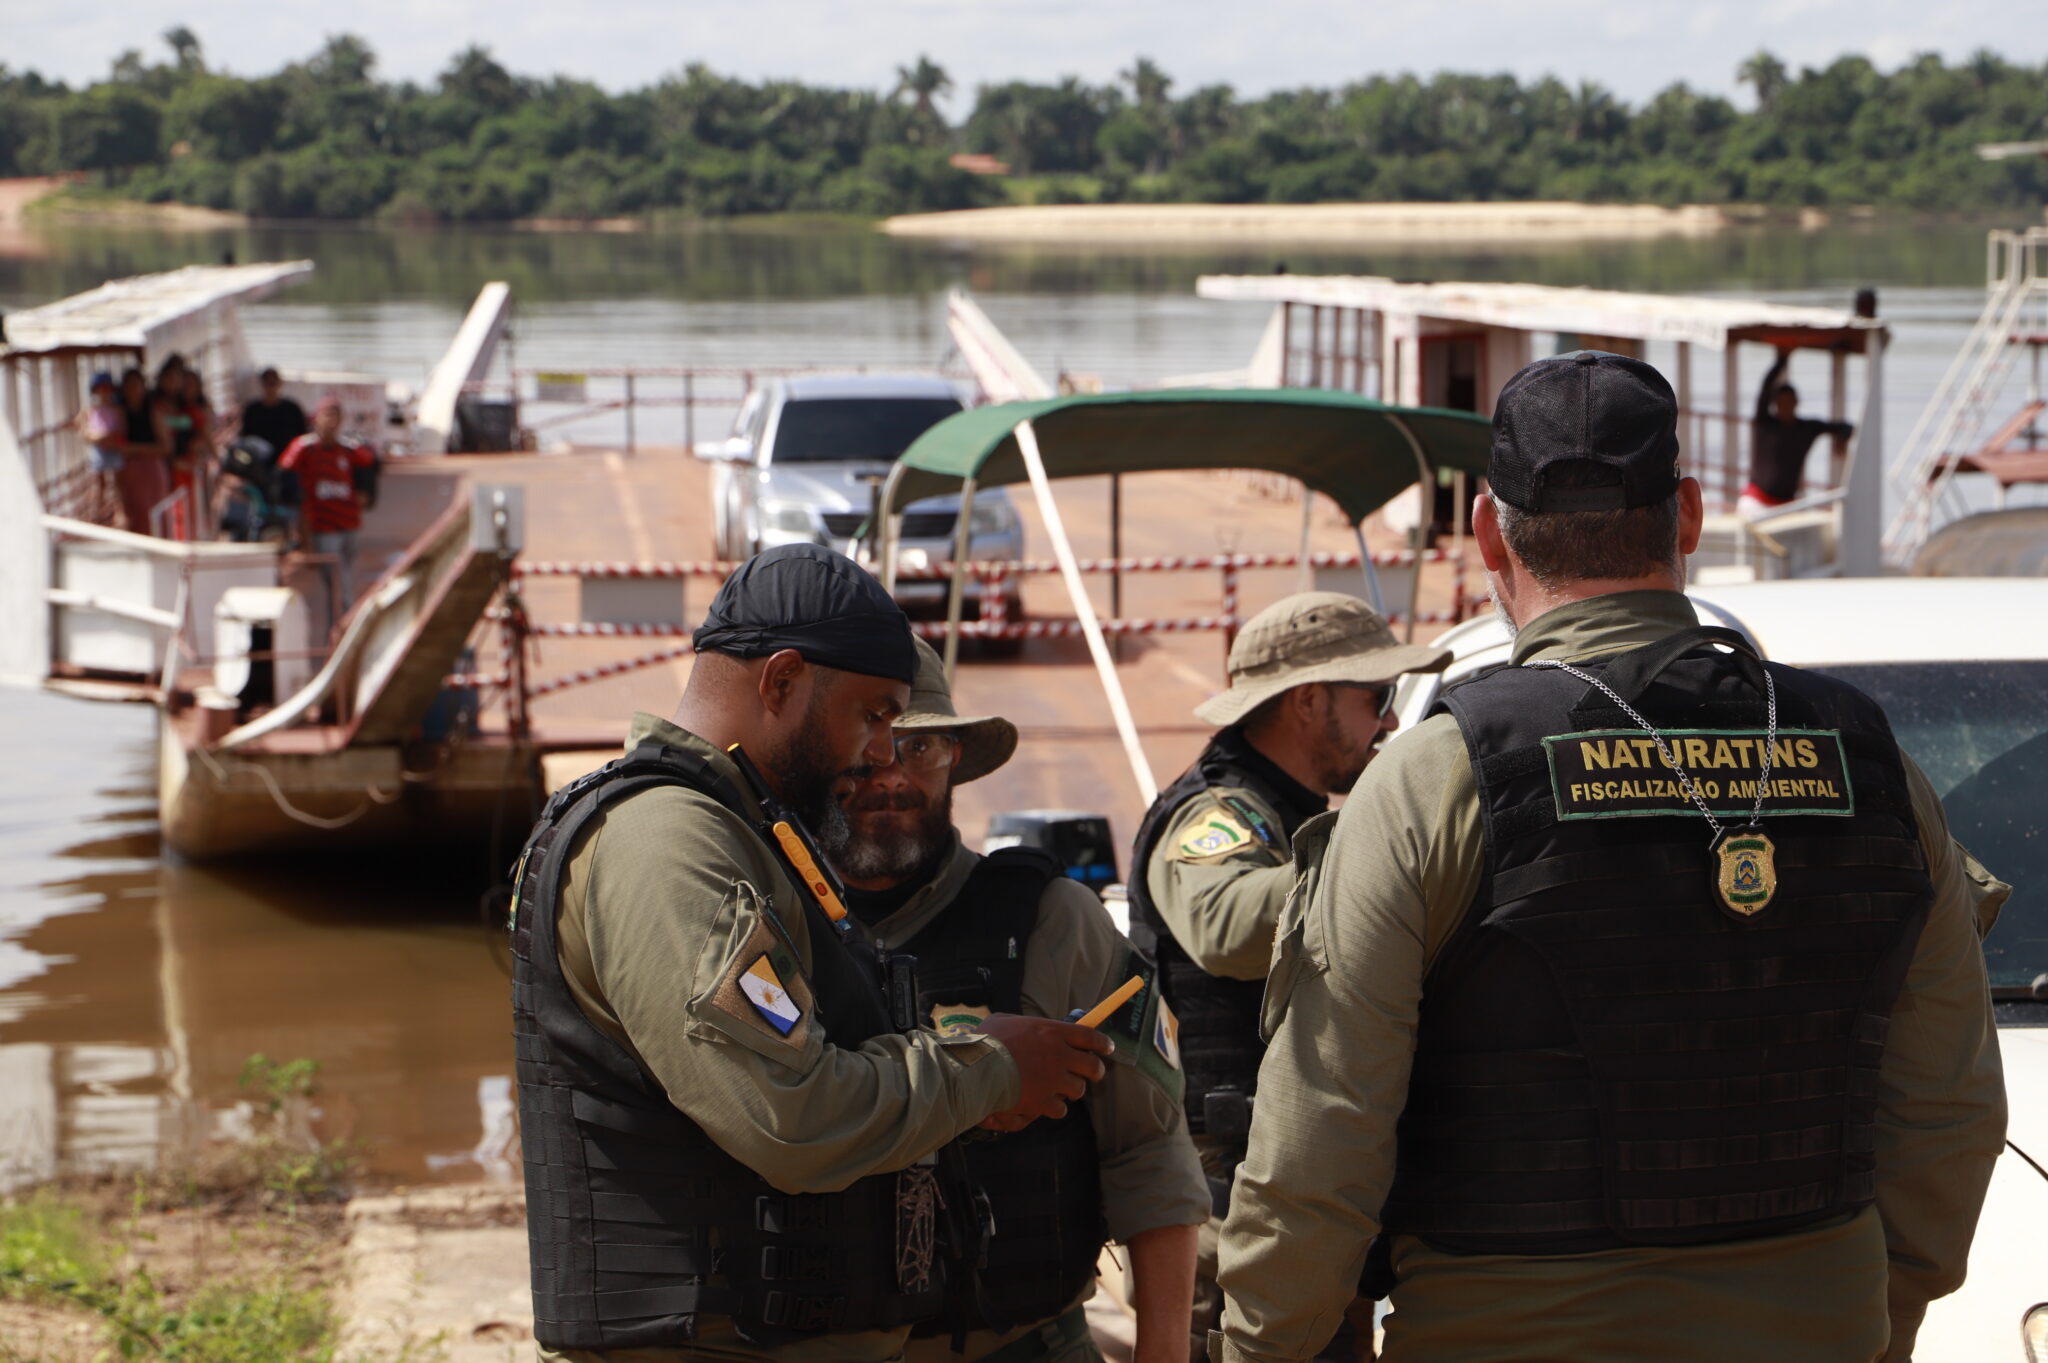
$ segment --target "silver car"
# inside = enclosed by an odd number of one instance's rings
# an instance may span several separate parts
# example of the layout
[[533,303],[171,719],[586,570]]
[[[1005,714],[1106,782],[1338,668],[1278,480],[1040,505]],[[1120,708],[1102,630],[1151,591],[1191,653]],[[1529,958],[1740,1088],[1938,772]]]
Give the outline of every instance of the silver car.
[[[964,407],[953,384],[937,375],[817,375],[771,380],[746,395],[730,438],[697,446],[697,455],[712,461],[715,554],[734,561],[777,545],[809,541],[844,550],[869,517],[878,480],[919,434]],[[951,561],[958,509],[957,497],[938,497],[911,504],[903,514],[901,541],[906,565]],[[1012,502],[1001,488],[977,494],[970,524],[969,557],[977,561],[1021,559],[1024,551],[1024,530]],[[900,579],[897,596],[906,606],[943,604],[944,582]],[[970,589],[967,606],[971,615],[979,600]]]

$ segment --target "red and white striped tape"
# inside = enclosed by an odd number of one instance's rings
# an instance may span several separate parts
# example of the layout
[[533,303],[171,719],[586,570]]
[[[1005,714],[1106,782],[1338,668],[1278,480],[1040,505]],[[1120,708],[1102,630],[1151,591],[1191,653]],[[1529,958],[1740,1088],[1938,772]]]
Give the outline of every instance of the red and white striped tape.
[[688,644],[565,674],[531,686],[527,691],[528,699],[536,699],[556,692],[654,666],[689,655],[694,650]]
[[[550,561],[520,562],[513,569],[521,577],[571,577],[601,579],[680,579],[696,577],[726,577],[740,565],[735,561],[644,561],[640,562]],[[1300,567],[1302,560],[1298,554],[1239,553],[1226,555],[1158,556],[1080,559],[1077,564],[1083,573],[1142,573],[1231,569],[1283,569]],[[1013,575],[1045,575],[1060,572],[1056,559],[1012,561],[976,561],[967,565],[970,577],[986,580]],[[899,580],[948,580],[953,572],[950,563],[898,566]],[[1357,568],[1361,562],[1357,553],[1320,553],[1309,555],[1308,565],[1317,568]],[[1410,566],[1416,559],[1414,551],[1405,550],[1372,554],[1375,567]],[[1423,563],[1449,562],[1459,557],[1443,549],[1429,549],[1420,556]]]
[[[685,645],[560,675],[528,688],[531,699],[686,657],[693,651]],[[1084,633],[1079,620],[1062,619],[1009,622],[990,619],[960,622],[960,637],[971,639],[1029,639],[1078,637]],[[1101,628],[1109,636],[1213,632],[1239,628],[1243,621],[1226,615],[1181,618],[1101,620]],[[618,625],[599,622],[533,626],[529,633],[559,637],[686,637],[692,627],[669,625]],[[506,674],[453,674],[445,680],[449,686],[502,686],[510,681]],[[943,622],[914,621],[913,630],[927,639],[943,639],[947,628]],[[1429,611],[1417,615],[1419,624],[1454,624],[1458,618],[1452,611]],[[1406,618],[1398,613],[1389,617],[1389,624],[1400,625]]]

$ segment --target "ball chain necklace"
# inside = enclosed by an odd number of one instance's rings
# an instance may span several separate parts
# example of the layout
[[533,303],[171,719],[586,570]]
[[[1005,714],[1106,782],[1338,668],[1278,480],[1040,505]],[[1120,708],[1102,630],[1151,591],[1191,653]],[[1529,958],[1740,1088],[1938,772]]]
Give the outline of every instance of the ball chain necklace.
[[1676,777],[1682,791],[1701,812],[1713,830],[1709,851],[1713,861],[1715,891],[1724,908],[1741,919],[1750,919],[1766,908],[1776,893],[1775,846],[1760,824],[1772,772],[1777,723],[1775,683],[1767,667],[1764,672],[1767,707],[1767,728],[1754,805],[1746,824],[1728,827],[1715,815],[1690,772],[1681,765],[1662,733],[1599,677],[1559,660],[1530,661],[1528,667],[1560,670],[1600,690],[1654,741],[1661,758]]

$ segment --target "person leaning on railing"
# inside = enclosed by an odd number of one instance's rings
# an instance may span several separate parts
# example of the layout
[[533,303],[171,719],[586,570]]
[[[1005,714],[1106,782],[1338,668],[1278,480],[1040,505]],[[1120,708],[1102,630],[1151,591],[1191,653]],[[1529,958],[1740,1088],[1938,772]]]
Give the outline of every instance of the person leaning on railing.
[[1753,421],[1749,477],[1737,504],[1742,516],[1753,518],[1796,499],[1812,445],[1823,435],[1847,439],[1855,429],[1848,423],[1799,417],[1797,389],[1785,378],[1792,352],[1783,349],[1761,385]]

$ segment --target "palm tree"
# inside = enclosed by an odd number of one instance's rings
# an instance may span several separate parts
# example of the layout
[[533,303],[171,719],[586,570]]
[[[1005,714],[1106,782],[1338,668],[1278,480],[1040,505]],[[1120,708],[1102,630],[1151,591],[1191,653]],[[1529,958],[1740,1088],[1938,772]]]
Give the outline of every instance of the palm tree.
[[936,119],[935,99],[950,93],[954,87],[952,79],[944,69],[929,59],[928,55],[920,54],[913,67],[897,66],[897,84],[891,93],[892,100],[908,93],[912,97],[916,114],[928,119]]
[[1140,56],[1135,59],[1133,67],[1119,73],[1120,78],[1132,85],[1135,102],[1142,109],[1150,110],[1164,105],[1168,100],[1172,79],[1150,59]]
[[1979,48],[1972,53],[1965,64],[1973,81],[1980,90],[1986,90],[1996,83],[2005,70],[2005,63],[1996,53],[1987,48]]
[[172,48],[179,71],[189,73],[204,72],[204,63],[200,41],[188,26],[178,24],[164,31],[161,38]]
[[1788,83],[1788,72],[1784,64],[1765,50],[1761,49],[1743,62],[1737,72],[1738,83],[1750,83],[1756,90],[1760,111],[1768,112],[1772,109],[1778,96]]
[[375,54],[364,39],[352,34],[343,33],[330,35],[319,53],[311,60],[310,65],[320,79],[336,85],[358,85],[368,81],[375,66]]

